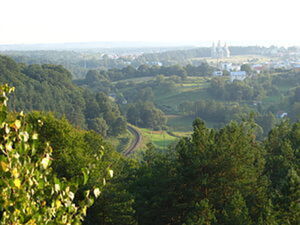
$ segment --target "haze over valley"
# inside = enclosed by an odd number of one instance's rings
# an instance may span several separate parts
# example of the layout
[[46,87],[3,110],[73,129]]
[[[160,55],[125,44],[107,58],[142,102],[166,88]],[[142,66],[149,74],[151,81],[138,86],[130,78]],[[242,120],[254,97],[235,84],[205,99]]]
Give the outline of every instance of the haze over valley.
[[3,9],[0,20],[0,224],[17,224],[156,225],[260,225],[300,224],[300,121],[300,41],[297,27],[299,3],[292,0],[283,2],[238,0],[200,2],[195,0],[177,1],[114,0],[110,1],[61,1],[13,0],[2,3]]

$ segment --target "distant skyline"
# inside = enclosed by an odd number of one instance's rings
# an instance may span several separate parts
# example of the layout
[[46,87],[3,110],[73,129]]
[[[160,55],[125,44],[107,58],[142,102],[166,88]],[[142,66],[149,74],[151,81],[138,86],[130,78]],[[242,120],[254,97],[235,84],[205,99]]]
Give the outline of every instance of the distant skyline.
[[[130,49],[134,50],[138,52],[149,51],[160,51],[173,50],[188,49],[200,47],[211,47],[213,43],[217,44],[217,41],[213,42],[212,41],[202,42],[129,42],[119,42],[115,41],[113,42],[78,42],[56,43],[46,43],[24,44],[0,44],[0,51],[17,51],[40,50],[93,50],[91,49],[98,50],[107,51],[110,49]],[[233,46],[258,46],[269,47],[272,45],[279,47],[285,47],[296,46],[300,47],[297,43],[285,42],[274,42],[272,43],[268,41],[254,41],[252,42],[248,41],[244,42],[240,42],[236,41],[228,42],[221,41],[223,47],[225,43],[230,47]]]
[[177,43],[197,45],[207,45],[213,41],[222,41],[232,45],[269,45],[279,45],[283,46],[300,45],[300,32],[298,28],[299,16],[298,12],[300,4],[297,0],[274,1],[268,0],[208,0],[150,0],[71,0],[11,0],[1,2],[0,23],[0,45],[11,44],[63,43],[90,42],[117,42],[164,43],[173,46]]

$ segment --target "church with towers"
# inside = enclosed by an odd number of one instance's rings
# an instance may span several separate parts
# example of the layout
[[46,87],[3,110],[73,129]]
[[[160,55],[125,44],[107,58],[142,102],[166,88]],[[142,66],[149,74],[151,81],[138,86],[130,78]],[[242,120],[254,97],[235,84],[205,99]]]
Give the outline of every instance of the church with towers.
[[213,41],[213,43],[211,49],[211,57],[214,58],[229,58],[230,56],[230,51],[226,43],[225,42],[224,46],[221,46],[221,42],[219,40],[217,45],[217,47]]

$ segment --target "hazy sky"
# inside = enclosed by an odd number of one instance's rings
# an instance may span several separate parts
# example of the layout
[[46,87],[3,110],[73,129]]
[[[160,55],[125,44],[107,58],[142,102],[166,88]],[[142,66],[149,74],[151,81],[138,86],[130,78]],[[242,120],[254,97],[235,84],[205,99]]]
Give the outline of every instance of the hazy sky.
[[300,5],[300,0],[167,0],[2,0],[0,11],[0,44],[23,43],[45,43],[68,42],[107,41],[149,41],[153,42],[204,41],[220,40],[229,41],[255,41],[259,40],[282,41],[291,41],[300,43],[300,31],[299,27],[300,15],[299,11]]

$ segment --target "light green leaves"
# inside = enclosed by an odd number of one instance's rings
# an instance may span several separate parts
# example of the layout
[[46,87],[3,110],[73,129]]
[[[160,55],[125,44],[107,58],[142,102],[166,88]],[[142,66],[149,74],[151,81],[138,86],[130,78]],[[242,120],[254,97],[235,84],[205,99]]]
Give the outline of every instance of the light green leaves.
[[21,121],[20,120],[16,120],[13,125],[14,125],[15,129],[20,129],[21,127]]
[[108,171],[111,178],[113,177],[113,170],[109,169]]
[[99,196],[101,192],[99,188],[95,188],[93,192],[96,198],[98,198],[98,196]]
[[45,170],[49,165],[50,161],[50,157],[48,153],[42,160],[41,163],[42,166]]
[[13,182],[15,186],[15,187],[20,188],[21,187],[21,183],[20,179],[16,178],[16,180],[15,178]]
[[8,164],[2,161],[1,160],[0,164],[3,171],[6,172],[9,170]]
[[83,178],[83,184],[85,185],[86,184],[88,180],[88,176],[89,172],[87,168],[82,168]]

